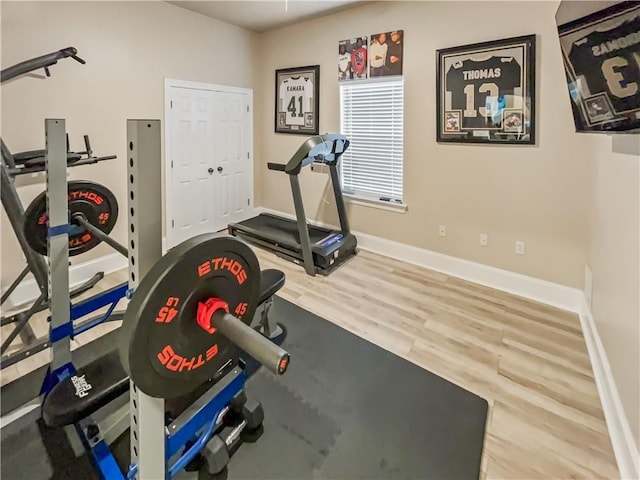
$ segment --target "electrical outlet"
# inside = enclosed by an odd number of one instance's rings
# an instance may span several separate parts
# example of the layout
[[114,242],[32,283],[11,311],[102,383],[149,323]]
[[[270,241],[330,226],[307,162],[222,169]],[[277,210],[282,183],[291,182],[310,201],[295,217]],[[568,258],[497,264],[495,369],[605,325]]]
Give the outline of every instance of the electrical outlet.
[[480,245],[485,247],[488,246],[488,235],[486,234],[480,234]]
[[516,241],[515,244],[515,253],[521,255],[525,255],[525,242],[523,241]]
[[438,232],[440,236],[445,237],[446,235],[446,225],[439,225],[439,229]]

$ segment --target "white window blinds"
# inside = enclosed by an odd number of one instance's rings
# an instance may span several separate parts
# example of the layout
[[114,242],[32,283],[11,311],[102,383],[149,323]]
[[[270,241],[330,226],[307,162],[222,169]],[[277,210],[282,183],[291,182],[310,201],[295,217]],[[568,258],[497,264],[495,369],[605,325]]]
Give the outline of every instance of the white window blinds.
[[404,84],[401,80],[340,85],[341,117],[341,131],[350,141],[350,146],[341,159],[341,180],[344,193],[366,198],[401,203],[403,198],[403,108]]

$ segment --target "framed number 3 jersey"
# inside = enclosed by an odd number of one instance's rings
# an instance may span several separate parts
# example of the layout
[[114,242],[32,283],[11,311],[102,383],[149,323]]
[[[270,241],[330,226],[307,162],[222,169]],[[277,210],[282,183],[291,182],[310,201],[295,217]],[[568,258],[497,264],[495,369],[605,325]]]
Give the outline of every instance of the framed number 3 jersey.
[[576,132],[626,132],[635,130],[640,131],[640,2],[624,2],[562,25],[558,27],[570,97],[571,98]]
[[535,35],[525,36],[437,50],[437,140],[441,142],[474,143],[535,144]]
[[276,70],[275,113],[275,121],[274,132],[279,133],[288,133],[310,135],[319,134],[319,65],[313,66],[291,68]]

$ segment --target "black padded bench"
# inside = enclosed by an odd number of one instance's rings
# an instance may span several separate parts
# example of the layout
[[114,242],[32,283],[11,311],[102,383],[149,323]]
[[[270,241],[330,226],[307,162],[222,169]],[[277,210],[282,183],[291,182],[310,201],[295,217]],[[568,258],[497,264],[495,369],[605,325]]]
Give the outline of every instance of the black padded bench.
[[268,300],[278,291],[284,286],[286,279],[284,272],[276,269],[266,269],[261,271],[260,287],[259,294],[258,305],[262,304]]
[[[50,391],[43,403],[43,419],[47,425],[54,427],[61,427],[77,423],[114,400],[128,391],[130,384],[129,379],[121,364],[118,351],[114,350],[88,364],[84,367],[78,370],[76,374],[65,378]],[[261,322],[267,318],[266,312],[270,305],[272,296],[284,286],[286,278],[284,272],[274,269],[261,270],[260,286],[258,302],[260,307],[264,304],[261,316]]]
[[[16,153],[12,155],[16,165],[23,165],[26,167],[32,167],[37,166],[44,165],[45,161],[45,150],[35,150],[31,151],[28,151]],[[81,155],[77,153],[71,152],[67,152],[67,162],[72,163],[81,159]]]
[[76,423],[95,412],[129,390],[129,379],[121,364],[118,351],[114,350],[90,363],[73,375],[64,379],[53,388],[45,400],[43,406],[43,419],[48,426],[60,427]]
[[273,303],[273,295],[284,286],[286,279],[284,272],[276,269],[266,269],[261,272],[261,277],[259,299],[259,306],[254,317],[258,319],[258,324],[254,326],[261,333],[266,337],[273,340],[281,336],[284,332],[283,328],[273,319],[274,315],[272,311]]

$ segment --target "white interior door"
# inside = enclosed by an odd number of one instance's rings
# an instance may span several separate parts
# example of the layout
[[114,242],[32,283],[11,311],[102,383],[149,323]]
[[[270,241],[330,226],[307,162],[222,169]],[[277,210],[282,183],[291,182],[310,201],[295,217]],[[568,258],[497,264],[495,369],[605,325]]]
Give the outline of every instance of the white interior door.
[[238,93],[214,92],[214,157],[216,165],[216,177],[214,191],[214,202],[216,206],[216,219],[218,228],[224,228],[230,223],[241,221],[248,217],[252,186],[250,158],[247,137],[247,122],[248,110],[247,95]]
[[171,204],[171,222],[168,226],[172,231],[172,244],[176,244],[196,235],[215,230],[217,223],[215,218],[214,197],[214,170],[213,145],[214,141],[213,118],[213,91],[174,87],[172,92],[171,119],[171,184],[172,195],[167,195],[167,202]]
[[229,92],[212,85],[208,88],[205,84],[199,88],[172,85],[167,90],[169,106],[167,112],[167,127],[168,150],[171,158],[167,159],[170,173],[167,179],[167,246],[170,247],[201,233],[223,230],[230,223],[241,221],[252,215],[253,180],[251,150],[252,139],[251,118],[249,108],[251,97],[250,92],[229,88]]

